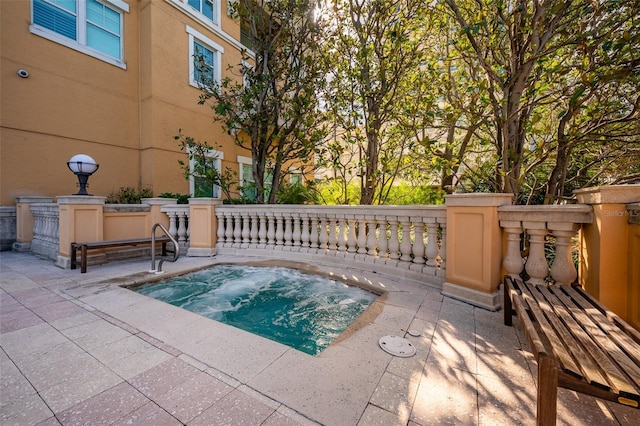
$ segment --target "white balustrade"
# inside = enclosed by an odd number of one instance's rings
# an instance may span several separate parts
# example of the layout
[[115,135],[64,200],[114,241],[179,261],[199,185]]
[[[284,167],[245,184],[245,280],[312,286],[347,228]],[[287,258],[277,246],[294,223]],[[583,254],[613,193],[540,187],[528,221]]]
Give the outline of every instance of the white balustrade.
[[[563,206],[503,206],[498,208],[500,224],[506,235],[506,253],[503,259],[503,266],[507,274],[514,277],[523,277],[528,278],[529,282],[539,285],[543,285],[549,282],[564,285],[571,285],[575,282],[578,275],[571,255],[572,249],[572,239],[576,237],[581,225],[593,222],[593,212],[591,207],[586,205],[565,205]],[[553,246],[551,267],[544,247]]]
[[264,249],[266,255],[276,249],[286,249],[294,257],[325,255],[361,262],[377,263],[387,268],[401,268],[433,276],[437,275],[444,279],[445,251],[444,240],[439,241],[439,233],[445,237],[446,215],[445,206],[357,206],[245,205],[224,205],[215,207],[218,220],[218,250],[223,253],[225,249]]
[[29,206],[34,219],[33,238],[31,244],[31,251],[39,255],[52,259],[56,259],[59,251],[59,207],[57,203],[33,203]]
[[[167,215],[169,219],[169,232],[173,238],[177,240],[181,247],[185,247],[188,243],[190,233],[189,224],[189,206],[185,204],[169,204],[161,206],[161,211]],[[217,231],[221,231],[219,227]]]

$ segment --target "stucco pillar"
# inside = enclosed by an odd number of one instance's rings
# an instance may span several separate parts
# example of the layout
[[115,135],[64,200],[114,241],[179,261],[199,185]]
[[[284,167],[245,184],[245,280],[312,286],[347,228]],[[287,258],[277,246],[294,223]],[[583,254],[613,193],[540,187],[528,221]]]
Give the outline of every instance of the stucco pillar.
[[106,198],[97,196],[81,196],[73,195],[71,196],[58,196],[57,200],[59,207],[59,252],[56,266],[66,269],[70,267],[70,257],[71,253],[70,246],[71,242],[84,242],[99,241],[103,240],[103,210]]
[[578,203],[590,204],[593,208],[594,216],[593,223],[583,225],[580,242],[580,282],[589,293],[628,322],[630,318],[630,303],[640,305],[637,294],[634,301],[631,297],[640,287],[637,277],[630,276],[630,262],[640,263],[640,257],[633,258],[629,245],[635,241],[630,237],[630,221],[633,210],[627,210],[627,204],[640,202],[640,185],[618,185],[583,189],[575,191]]
[[30,251],[32,241],[34,236],[33,231],[35,223],[34,222],[34,218],[30,208],[30,205],[34,203],[51,203],[54,199],[51,197],[37,196],[23,196],[19,197],[16,197],[16,241],[13,245],[13,251],[23,252]]
[[629,311],[627,321],[638,330],[640,330],[640,203],[627,205],[629,229],[629,253],[628,276],[629,284],[628,307]]
[[209,257],[216,254],[217,232],[217,220],[215,212],[215,206],[222,204],[222,201],[210,198],[190,198],[189,203],[190,213],[189,211],[190,245],[186,255],[196,257]]
[[511,205],[513,197],[511,194],[454,194],[446,197],[447,215],[446,253],[447,263],[443,294],[486,309],[495,310],[500,309],[500,293],[497,289],[501,282],[502,236],[498,218],[498,206]]

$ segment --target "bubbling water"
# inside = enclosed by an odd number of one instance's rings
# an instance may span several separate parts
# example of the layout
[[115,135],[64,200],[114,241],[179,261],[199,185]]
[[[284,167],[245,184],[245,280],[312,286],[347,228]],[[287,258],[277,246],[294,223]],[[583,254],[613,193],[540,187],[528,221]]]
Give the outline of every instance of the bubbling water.
[[313,355],[317,355],[345,330],[378,296],[368,291],[321,276],[306,274],[293,269],[278,267],[260,267],[229,265],[223,265],[156,283],[150,283],[137,288],[137,292],[210,318],[276,341]]

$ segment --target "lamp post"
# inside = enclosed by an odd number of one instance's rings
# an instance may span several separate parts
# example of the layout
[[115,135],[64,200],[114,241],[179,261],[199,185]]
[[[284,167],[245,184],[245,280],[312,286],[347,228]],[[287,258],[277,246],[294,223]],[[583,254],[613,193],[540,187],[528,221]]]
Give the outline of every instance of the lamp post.
[[80,188],[78,193],[72,195],[93,195],[87,193],[86,190],[88,179],[99,167],[99,166],[92,157],[84,154],[76,154],[67,163],[68,168],[78,177],[79,185]]

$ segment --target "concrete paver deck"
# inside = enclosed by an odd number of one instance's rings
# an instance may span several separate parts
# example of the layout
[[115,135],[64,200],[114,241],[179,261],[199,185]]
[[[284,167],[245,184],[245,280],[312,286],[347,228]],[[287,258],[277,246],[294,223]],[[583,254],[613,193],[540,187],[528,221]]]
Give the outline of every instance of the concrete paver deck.
[[[520,327],[504,327],[500,313],[490,312],[442,296],[436,289],[355,271],[317,265],[318,270],[355,279],[388,291],[339,341],[315,357],[124,289],[118,285],[145,279],[148,260],[132,260],[90,267],[87,274],[56,268],[52,262],[24,253],[0,252],[0,425],[37,425],[108,424],[119,425],[306,425],[313,424],[340,425],[535,424],[535,363]],[[576,425],[640,425],[639,411],[560,389],[558,423]],[[379,349],[378,339],[387,334],[403,335],[409,329],[420,332],[418,337],[407,336],[417,348],[415,357],[396,358]],[[174,273],[236,258],[183,258],[174,264],[165,264],[165,269]]]

